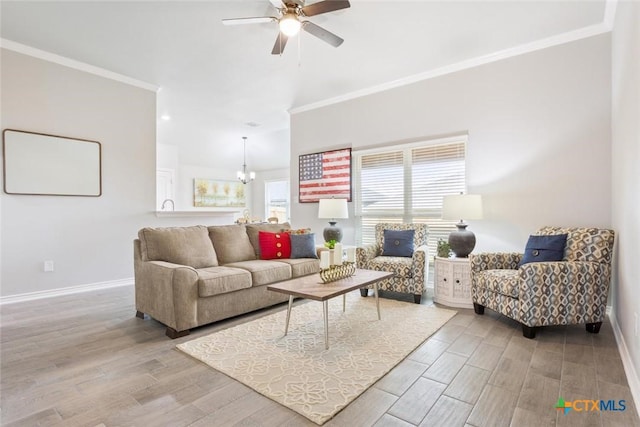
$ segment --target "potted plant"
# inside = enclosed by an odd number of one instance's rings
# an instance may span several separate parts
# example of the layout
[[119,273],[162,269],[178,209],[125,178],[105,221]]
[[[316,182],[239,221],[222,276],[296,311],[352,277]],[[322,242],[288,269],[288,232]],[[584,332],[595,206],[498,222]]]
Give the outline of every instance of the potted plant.
[[439,239],[437,243],[437,256],[440,257],[449,258],[451,249],[449,243],[443,239]]

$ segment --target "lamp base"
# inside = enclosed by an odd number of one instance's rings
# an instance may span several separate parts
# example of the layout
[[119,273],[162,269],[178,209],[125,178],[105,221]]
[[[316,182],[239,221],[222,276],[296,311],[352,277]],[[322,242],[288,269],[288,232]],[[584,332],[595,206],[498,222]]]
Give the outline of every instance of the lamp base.
[[448,242],[453,253],[459,258],[467,258],[474,248],[476,243],[476,239],[473,232],[466,230],[467,224],[462,222],[455,224],[458,230],[450,233],[448,240]]
[[337,227],[335,221],[329,221],[330,226],[326,227],[323,231],[323,236],[326,243],[331,240],[335,240],[337,242],[341,242],[343,235],[341,228]]

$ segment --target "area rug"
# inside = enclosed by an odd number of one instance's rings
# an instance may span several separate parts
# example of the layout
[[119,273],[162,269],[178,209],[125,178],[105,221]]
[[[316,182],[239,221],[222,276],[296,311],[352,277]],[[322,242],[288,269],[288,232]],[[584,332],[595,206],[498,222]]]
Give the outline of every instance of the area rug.
[[381,321],[377,320],[374,297],[361,298],[358,291],[347,295],[346,310],[342,309],[342,297],[329,300],[329,349],[325,351],[322,302],[310,301],[294,304],[291,314],[288,335],[283,337],[286,315],[285,310],[178,345],[180,350],[254,389],[258,392],[321,425],[331,418],[371,386],[455,315],[455,311],[394,300],[380,299]]

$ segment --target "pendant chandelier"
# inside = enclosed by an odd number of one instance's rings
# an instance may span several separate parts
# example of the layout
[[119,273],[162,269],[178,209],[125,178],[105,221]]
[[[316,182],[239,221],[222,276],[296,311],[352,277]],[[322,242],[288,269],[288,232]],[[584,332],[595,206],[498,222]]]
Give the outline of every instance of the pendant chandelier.
[[247,184],[255,179],[255,172],[251,171],[252,172],[247,172],[246,157],[246,143],[247,137],[242,137],[243,141],[243,162],[242,169],[237,172],[237,177],[243,184]]

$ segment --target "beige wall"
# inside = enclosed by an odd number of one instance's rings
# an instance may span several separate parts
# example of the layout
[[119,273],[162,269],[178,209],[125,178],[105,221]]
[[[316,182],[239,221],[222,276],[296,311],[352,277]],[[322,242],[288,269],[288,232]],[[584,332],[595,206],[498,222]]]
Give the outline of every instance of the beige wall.
[[[80,286],[107,284],[133,277],[132,242],[140,227],[217,222],[208,218],[159,218],[155,217],[156,121],[156,96],[153,92],[8,50],[1,49],[1,83],[2,129],[10,128],[94,140],[102,143],[102,165],[103,195],[97,198],[87,197],[25,196],[2,194],[0,205],[0,248],[1,276],[0,297],[5,297]],[[43,272],[43,260],[54,260],[55,272]]]
[[612,203],[613,226],[617,232],[616,268],[614,270],[612,300],[613,313],[622,333],[632,366],[626,373],[635,395],[636,405],[640,402],[640,337],[634,332],[634,322],[639,322],[633,315],[640,316],[640,227],[640,2],[619,2],[617,11],[612,41]]
[[[522,250],[529,234],[542,225],[611,226],[611,156],[610,117],[611,95],[610,34],[605,34],[503,60],[379,93],[292,115],[291,130],[292,221],[311,225],[316,233],[322,230],[325,223],[317,219],[317,204],[297,204],[298,155],[306,153],[348,147],[355,149],[459,133],[468,133],[467,179],[470,192],[483,194],[486,220],[471,222],[470,228],[477,234],[477,250]],[[340,222],[344,229],[346,243],[354,242],[353,218]]]

